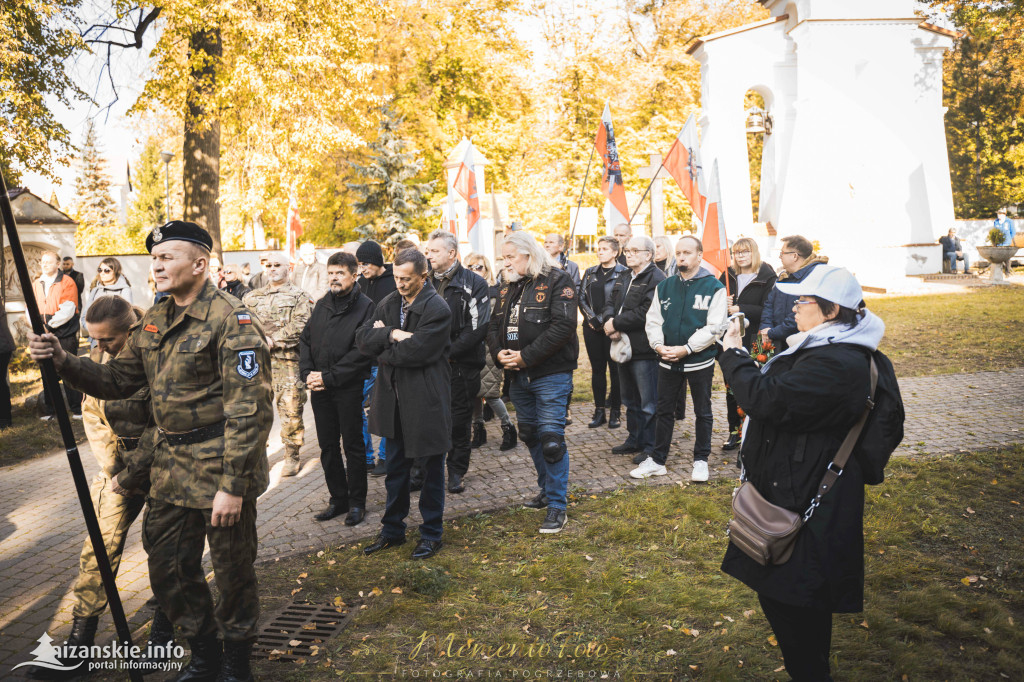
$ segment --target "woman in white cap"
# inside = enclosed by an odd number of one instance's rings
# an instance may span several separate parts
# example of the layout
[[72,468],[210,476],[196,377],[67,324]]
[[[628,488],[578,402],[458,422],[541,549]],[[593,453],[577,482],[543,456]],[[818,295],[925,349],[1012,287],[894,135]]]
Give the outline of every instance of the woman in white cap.
[[[823,475],[844,438],[862,415],[870,388],[870,357],[884,335],[884,322],[864,307],[861,288],[849,270],[821,265],[799,282],[776,284],[780,292],[797,297],[794,308],[798,332],[787,339],[789,348],[759,369],[743,346],[738,323],[734,321],[723,339],[723,352],[719,359],[726,382],[733,388],[737,402],[748,416],[740,452],[745,477],[768,502],[800,514],[808,509]],[[777,638],[787,671],[796,680],[830,680],[829,663],[833,613],[860,612],[863,608],[864,559],[863,536],[864,477],[855,456],[850,458],[835,484],[799,532],[791,558],[783,564],[762,566],[730,542],[721,568],[756,591],[763,611]]]

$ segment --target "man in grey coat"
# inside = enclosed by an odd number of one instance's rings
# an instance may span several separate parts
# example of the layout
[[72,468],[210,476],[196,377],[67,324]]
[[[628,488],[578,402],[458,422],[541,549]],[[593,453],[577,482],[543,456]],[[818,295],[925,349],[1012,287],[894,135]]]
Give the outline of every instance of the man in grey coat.
[[444,456],[451,448],[451,369],[449,365],[451,310],[429,282],[426,257],[417,250],[407,249],[396,256],[393,271],[397,289],[378,304],[372,325],[357,330],[356,341],[363,353],[377,358],[379,370],[371,401],[369,428],[372,433],[387,439],[385,484],[387,499],[380,536],[363,551],[367,555],[405,542],[406,519],[410,506],[410,478],[414,459],[423,473],[424,480],[419,502],[422,519],[419,542],[412,554],[412,559],[427,559],[440,550],[444,507]]

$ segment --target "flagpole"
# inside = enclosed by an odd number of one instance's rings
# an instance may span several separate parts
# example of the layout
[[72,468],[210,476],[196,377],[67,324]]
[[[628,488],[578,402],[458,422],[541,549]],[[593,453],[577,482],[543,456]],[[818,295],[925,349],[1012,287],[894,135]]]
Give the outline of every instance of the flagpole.
[[[57,420],[97,565],[106,594],[110,612],[119,639],[129,650],[132,646],[132,639],[96,514],[68,412],[65,408],[63,393],[53,360],[40,361],[43,384],[52,399],[55,416]],[[41,335],[46,332],[39,309],[14,219],[5,179],[0,173],[0,206],[14,263],[20,282],[28,314],[34,334]],[[133,668],[128,669],[129,678],[134,682],[143,682],[142,673]],[[6,320],[0,317],[0,323],[6,324]]]
[[657,179],[660,172],[664,167],[664,157],[661,164],[648,185],[629,219],[629,225],[631,229],[632,227],[633,220],[638,212],[650,190],[653,185],[653,182]]
[[579,212],[581,207],[587,181],[589,178],[589,171],[592,165],[592,161],[596,150],[596,138],[592,147],[586,171],[577,206],[577,211],[574,217],[569,236],[569,250],[570,254],[574,253],[574,234],[576,223],[578,220]]

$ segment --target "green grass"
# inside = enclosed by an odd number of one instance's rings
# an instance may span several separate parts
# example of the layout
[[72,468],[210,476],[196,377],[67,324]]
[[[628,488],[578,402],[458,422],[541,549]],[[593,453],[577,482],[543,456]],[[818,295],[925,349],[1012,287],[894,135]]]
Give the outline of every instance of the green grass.
[[[354,623],[302,665],[260,661],[258,673],[265,679],[356,679],[385,674],[459,676],[547,670],[605,671],[629,679],[785,679],[780,655],[752,591],[719,571],[733,481],[722,481],[705,486],[643,487],[596,496],[577,491],[566,530],[556,536],[537,535],[541,512],[522,509],[447,521],[444,549],[434,560],[420,564],[407,560],[412,544],[363,558],[360,543],[259,567],[265,609],[275,609],[294,595],[314,602],[363,601]],[[831,662],[836,679],[1021,679],[1024,675],[1020,652],[1024,650],[1024,553],[1020,552],[1023,529],[1020,492],[1024,486],[1024,447],[1011,450],[892,463],[886,484],[868,489],[865,527],[867,579],[865,613],[836,616]]]

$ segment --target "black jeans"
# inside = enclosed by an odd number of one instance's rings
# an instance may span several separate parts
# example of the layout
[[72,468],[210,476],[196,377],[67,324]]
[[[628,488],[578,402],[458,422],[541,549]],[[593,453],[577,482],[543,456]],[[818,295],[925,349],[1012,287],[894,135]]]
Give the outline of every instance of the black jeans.
[[452,433],[452,448],[448,456],[448,471],[463,476],[468,472],[471,450],[471,430],[473,407],[480,389],[480,369],[456,364],[452,364],[451,385]]
[[659,367],[658,372],[655,441],[653,461],[661,465],[665,464],[671,446],[678,396],[684,395],[688,384],[694,408],[696,427],[694,450],[694,461],[707,461],[711,448],[711,440],[713,421],[711,402],[711,391],[714,365],[692,372],[681,372]]
[[[362,428],[362,382],[350,387],[310,391],[311,402],[318,439],[321,449],[321,461],[330,497],[330,502],[344,509],[355,507],[365,508],[367,491],[367,469],[365,455],[365,445]],[[339,442],[343,444],[345,456],[343,464]]]
[[[583,338],[592,369],[592,389],[596,408],[602,408],[607,407],[613,410],[620,410],[621,402],[618,369],[617,364],[610,359],[610,350],[611,340],[603,331],[590,329],[589,325],[583,324]],[[608,393],[608,381],[606,377],[606,368],[610,377],[610,393]]]
[[783,655],[786,670],[795,682],[810,682],[831,681],[829,665],[829,655],[832,631],[832,614],[827,611],[789,605],[759,594],[758,598],[765,616],[773,630]]
[[440,541],[442,534],[444,505],[445,499],[444,454],[413,459],[406,457],[399,413],[396,417],[395,428],[396,438],[387,437],[386,446],[386,468],[385,487],[387,492],[386,509],[381,522],[383,527],[381,533],[384,537],[396,539],[405,537],[406,521],[410,508],[410,484],[413,461],[418,466],[423,478],[423,486],[420,493],[419,508],[423,522],[420,526],[421,540]]
[[[67,385],[62,379],[60,383],[65,393],[71,412],[75,414],[81,414],[81,406],[83,394]],[[77,355],[79,346],[79,336],[76,334],[69,337],[58,338],[58,342],[65,352],[72,354]],[[54,404],[44,384],[44,396],[45,406],[44,410],[46,414],[54,414]]]
[[[12,421],[11,395],[8,380],[8,368],[13,352],[0,353],[0,428],[10,426]],[[6,322],[0,321],[1,324]]]

